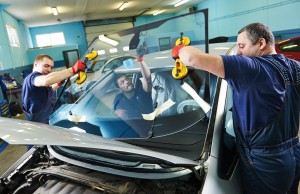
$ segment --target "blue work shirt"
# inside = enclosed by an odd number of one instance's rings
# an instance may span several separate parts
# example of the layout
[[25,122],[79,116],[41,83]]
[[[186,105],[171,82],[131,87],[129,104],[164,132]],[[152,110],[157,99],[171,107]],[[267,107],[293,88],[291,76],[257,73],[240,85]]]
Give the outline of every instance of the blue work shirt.
[[118,94],[115,98],[114,103],[114,110],[122,109],[126,111],[126,118],[142,118],[142,114],[147,114],[153,112],[153,108],[152,101],[151,92],[145,92],[142,87],[136,87],[135,90],[134,96],[130,99],[129,99],[122,93]]
[[26,77],[23,82],[22,89],[22,93],[23,109],[24,113],[28,120],[36,122],[44,123],[48,124],[49,121],[49,117],[52,111],[53,107],[53,100],[54,92],[51,87],[38,87],[34,85],[34,79],[37,77],[42,75],[41,73],[37,72],[33,72],[27,76]]
[[[237,55],[233,56],[222,56],[224,64],[225,75],[225,79],[232,88],[233,92],[233,119],[235,128],[239,128],[244,135],[247,132],[253,133],[268,126],[276,117],[281,109],[282,108],[286,90],[284,76],[280,74],[283,72],[280,68],[291,70],[287,72],[292,72],[291,62],[282,55],[278,54],[273,55],[265,55],[261,57],[246,57]],[[273,64],[270,60],[275,60],[282,65],[280,67]]]

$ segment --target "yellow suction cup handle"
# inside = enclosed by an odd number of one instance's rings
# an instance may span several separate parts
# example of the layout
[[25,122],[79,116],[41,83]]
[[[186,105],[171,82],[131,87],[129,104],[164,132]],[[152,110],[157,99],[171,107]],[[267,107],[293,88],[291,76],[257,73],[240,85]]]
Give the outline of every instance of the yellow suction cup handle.
[[181,37],[183,38],[178,38],[175,43],[176,46],[177,44],[177,46],[182,44],[186,46],[190,44],[190,39],[187,37]]
[[96,51],[92,51],[92,52],[86,55],[86,58],[90,61],[94,59],[98,56],[98,52]]
[[76,80],[76,83],[79,84],[81,84],[86,80],[87,76],[84,72],[80,72],[79,71],[78,76]]
[[179,58],[177,60],[176,58],[175,66],[172,70],[172,76],[176,79],[182,79],[186,77],[188,73],[188,71],[187,67],[182,64]]

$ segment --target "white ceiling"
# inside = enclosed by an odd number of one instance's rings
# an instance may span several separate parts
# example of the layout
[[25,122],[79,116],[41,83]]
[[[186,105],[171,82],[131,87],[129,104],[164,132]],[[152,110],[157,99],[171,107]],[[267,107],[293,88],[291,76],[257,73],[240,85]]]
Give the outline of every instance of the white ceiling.
[[[178,7],[174,7],[174,4],[181,0],[0,0],[0,5],[3,4],[7,5],[5,11],[17,19],[22,20],[27,27],[33,27],[50,25],[73,22],[77,21],[106,20],[118,18],[135,17],[141,15],[150,15],[159,10],[167,10],[163,13],[172,13],[189,8],[203,1],[204,0],[190,0],[186,3]],[[119,11],[118,9],[124,1],[128,1],[128,6],[123,11]],[[54,16],[51,11],[51,7],[57,7],[59,13],[58,16]]]

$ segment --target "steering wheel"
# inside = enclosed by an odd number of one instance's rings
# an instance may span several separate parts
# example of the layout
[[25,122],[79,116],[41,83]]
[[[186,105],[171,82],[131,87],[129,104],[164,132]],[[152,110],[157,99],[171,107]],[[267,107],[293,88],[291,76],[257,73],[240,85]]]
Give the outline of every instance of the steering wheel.
[[181,114],[185,112],[184,108],[185,106],[189,106],[198,107],[196,108],[200,107],[198,103],[194,100],[192,99],[188,99],[190,100],[185,100],[179,103],[177,107],[177,113],[180,114]]

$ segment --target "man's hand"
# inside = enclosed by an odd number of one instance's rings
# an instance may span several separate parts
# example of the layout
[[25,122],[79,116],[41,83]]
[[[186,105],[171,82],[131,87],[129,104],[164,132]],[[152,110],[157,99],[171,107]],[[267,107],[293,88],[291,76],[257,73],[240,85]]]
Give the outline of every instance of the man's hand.
[[178,50],[179,52],[179,57],[181,61],[184,65],[191,66],[197,66],[195,65],[198,61],[197,60],[201,55],[201,51],[194,47],[189,46],[185,46]]
[[73,74],[75,74],[79,72],[80,71],[84,71],[87,67],[85,63],[86,62],[84,62],[80,60],[79,60],[72,66],[72,70]]
[[115,114],[119,117],[121,118],[125,118],[126,116],[126,111],[122,109],[117,109],[119,110],[115,110]]
[[142,62],[144,60],[143,57],[142,55],[142,57],[138,57],[137,60],[138,62]]
[[142,62],[143,61],[143,57],[147,52],[147,47],[143,45],[140,45],[136,51],[137,55],[137,60],[138,62]]
[[179,50],[185,46],[186,45],[180,44],[182,45],[175,45],[172,50],[172,56],[174,60],[175,58],[175,61],[178,57],[179,59]]

